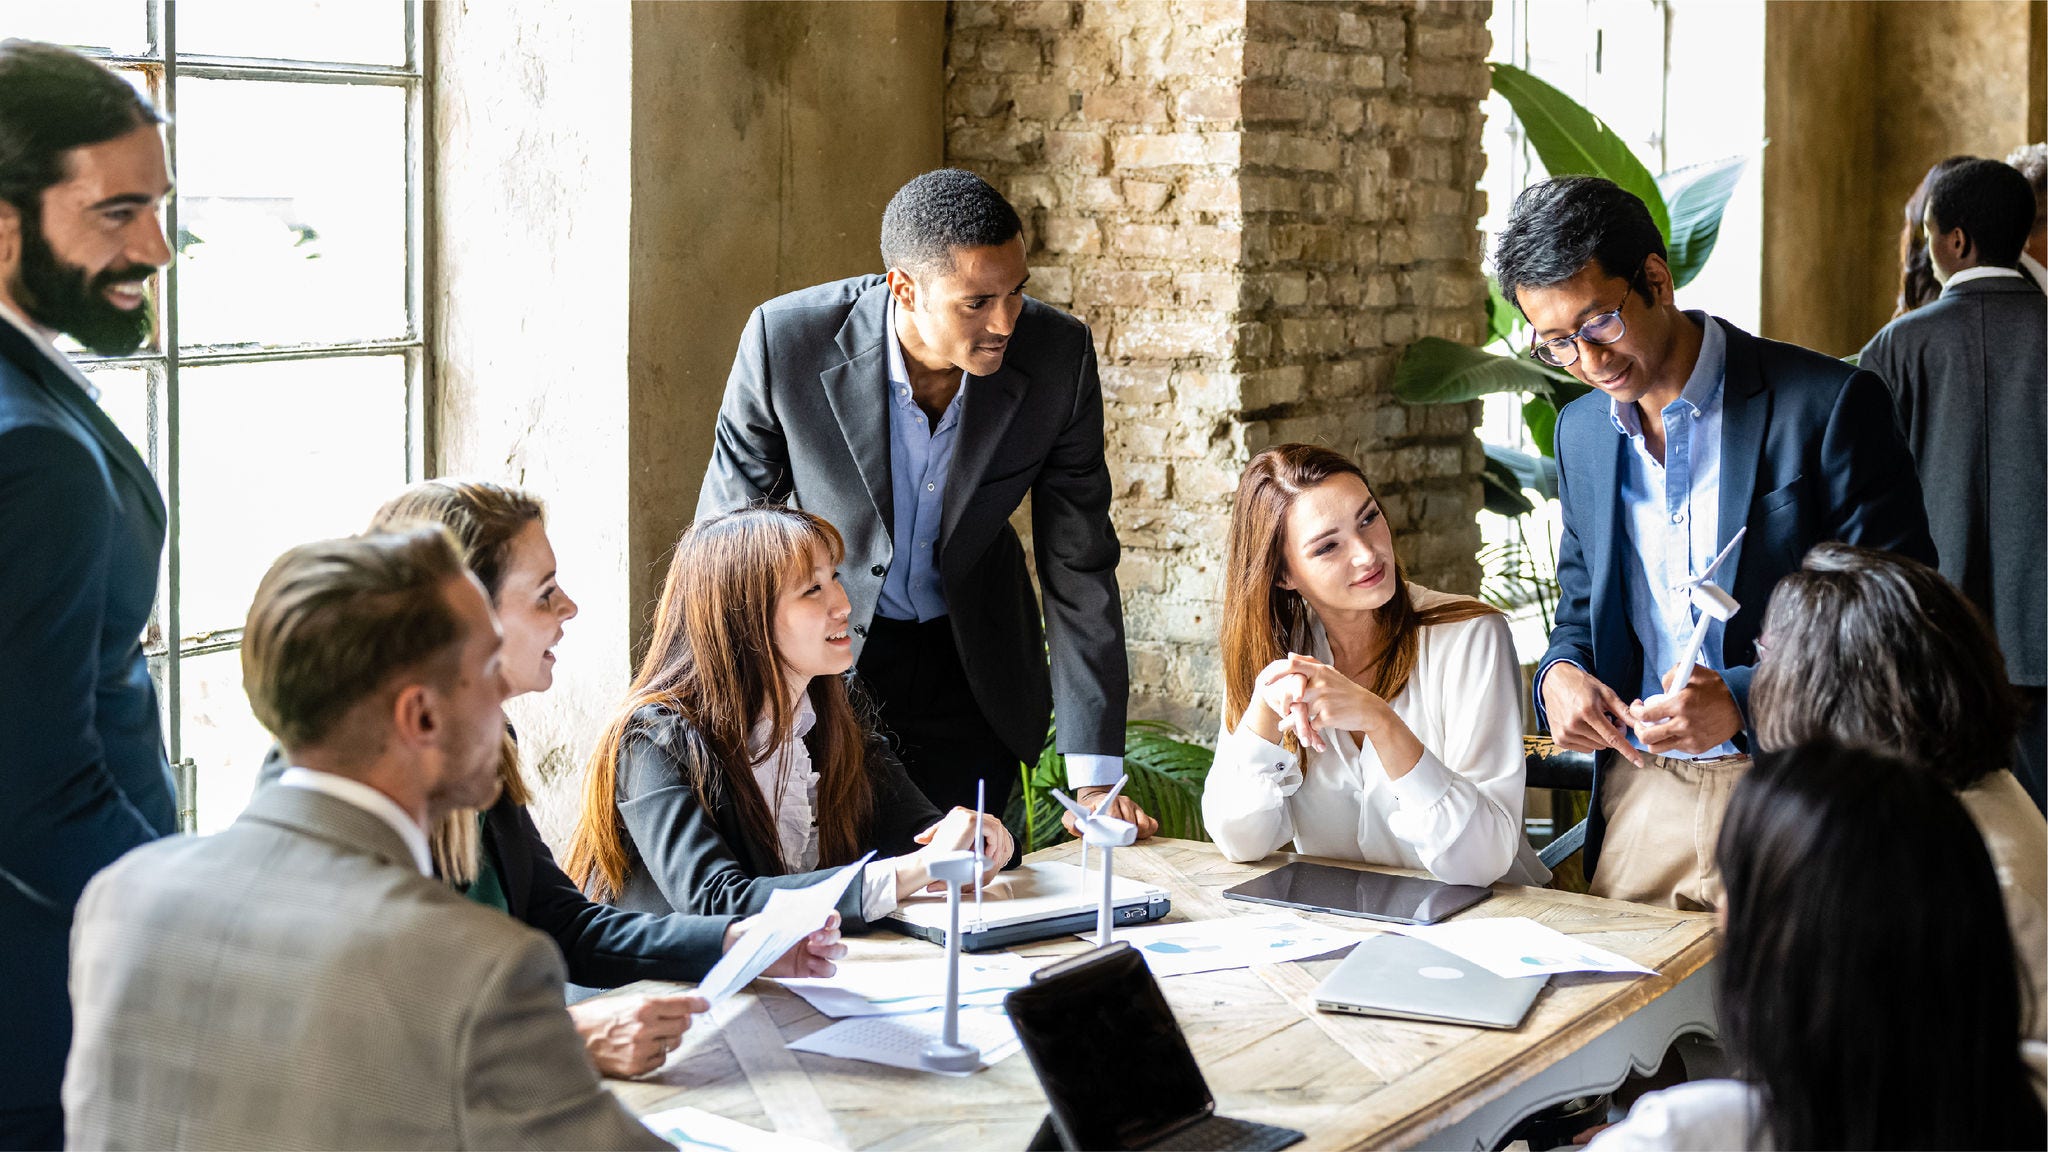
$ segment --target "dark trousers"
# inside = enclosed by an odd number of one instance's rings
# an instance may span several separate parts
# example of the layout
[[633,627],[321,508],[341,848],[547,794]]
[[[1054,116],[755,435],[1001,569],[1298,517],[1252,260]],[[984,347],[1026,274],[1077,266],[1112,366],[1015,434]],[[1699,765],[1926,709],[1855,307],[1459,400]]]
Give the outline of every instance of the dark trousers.
[[2021,727],[2016,740],[2013,772],[2039,809],[2048,803],[2048,689],[2040,686],[2017,686],[2025,703]]
[[974,808],[977,781],[985,781],[987,811],[999,816],[1020,775],[1020,761],[1003,743],[983,715],[966,679],[947,617],[922,622],[893,620],[877,616],[871,622],[858,668],[862,683],[879,708],[881,724],[911,779],[942,814],[955,806]]
[[62,1111],[60,1105],[52,1104],[44,1107],[0,1109],[0,1149],[45,1150],[62,1149],[64,1142],[64,1128]]

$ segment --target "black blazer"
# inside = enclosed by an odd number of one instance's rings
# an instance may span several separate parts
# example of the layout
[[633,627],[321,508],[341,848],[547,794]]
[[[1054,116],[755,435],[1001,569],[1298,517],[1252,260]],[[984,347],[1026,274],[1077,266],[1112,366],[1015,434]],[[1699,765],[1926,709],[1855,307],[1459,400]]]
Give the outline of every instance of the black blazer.
[[[825,878],[834,868],[799,874],[781,874],[776,847],[755,842],[743,829],[736,804],[728,798],[707,812],[689,783],[688,764],[714,755],[693,723],[675,713],[650,704],[636,712],[622,745],[616,789],[618,807],[634,851],[627,886],[616,902],[622,907],[647,912],[683,911],[704,914],[749,915],[763,910],[773,890],[805,886]],[[869,738],[867,767],[875,792],[874,823],[868,843],[880,859],[903,855],[919,847],[912,838],[942,816],[911,780],[883,739]],[[855,881],[838,904],[845,930],[857,932],[871,928],[861,913],[861,882]]]
[[[959,440],[947,481],[938,548],[951,628],[968,682],[982,713],[1019,761],[1036,762],[1056,704],[1060,752],[1123,756],[1128,686],[1123,620],[1115,571],[1121,551],[1109,518],[1112,490],[1104,453],[1103,405],[1092,338],[1082,321],[1027,297],[1000,371],[970,379],[963,393]],[[696,513],[699,519],[759,501],[792,502],[832,523],[845,538],[844,585],[852,604],[852,633],[858,654],[893,556],[886,334],[888,291],[882,276],[862,276],[797,291],[756,308],[745,328],[725,392]],[[1010,517],[1029,493],[1043,615]]]
[[1888,323],[1861,352],[1860,366],[1882,376],[1890,388],[1899,425],[1918,464],[1930,527],[1939,551],[1941,572],[1983,610],[1994,627],[2012,683],[2038,687],[2048,682],[2048,482],[2048,301],[2025,277],[1970,280],[1946,289],[1938,300]]
[[[503,797],[485,813],[483,847],[495,862],[511,916],[553,937],[564,958],[571,983],[607,989],[642,979],[692,982],[700,979],[722,956],[724,936],[734,916],[650,915],[591,902],[560,869],[526,808]],[[278,747],[272,747],[259,774],[258,788],[272,784],[288,765]]]
[[161,737],[158,703],[140,642],[154,599],[167,519],[163,502],[145,463],[109,418],[49,355],[8,321],[0,318],[0,1070],[0,1110],[56,1106],[72,1026],[67,993],[67,953],[73,910],[88,879],[130,849],[178,830],[175,793]]
[[[1755,644],[1772,589],[1817,543],[1836,541],[1889,550],[1932,564],[1935,556],[1911,456],[1893,424],[1890,396],[1877,376],[1817,352],[1752,336],[1724,320],[1709,318],[1722,326],[1726,341],[1717,552],[1745,524],[1750,530],[1716,576],[1743,607],[1722,629],[1723,676],[1746,722],[1737,744],[1750,746],[1749,689],[1756,659]],[[1540,689],[1542,675],[1560,659],[1579,663],[1627,701],[1638,695],[1643,654],[1627,615],[1621,556],[1631,545],[1619,491],[1626,441],[1612,426],[1609,397],[1595,390],[1566,406],[1557,422],[1556,443],[1564,531],[1557,568],[1560,598],[1549,645],[1537,672],[1535,706],[1547,729]],[[1605,826],[1600,804],[1601,774],[1597,766],[1584,850],[1585,873],[1593,875]]]

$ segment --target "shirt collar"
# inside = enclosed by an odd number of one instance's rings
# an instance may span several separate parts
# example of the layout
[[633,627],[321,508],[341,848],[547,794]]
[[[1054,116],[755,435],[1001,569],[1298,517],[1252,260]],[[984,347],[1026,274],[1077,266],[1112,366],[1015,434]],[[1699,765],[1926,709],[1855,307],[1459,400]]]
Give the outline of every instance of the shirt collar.
[[88,397],[96,403],[99,399],[99,390],[93,385],[70,357],[55,347],[42,330],[7,304],[0,302],[0,317],[15,327],[35,345],[45,356],[56,364],[67,378],[85,392]]
[[[1702,327],[1702,341],[1695,365],[1680,396],[1673,406],[1683,405],[1696,417],[1710,409],[1717,400],[1725,376],[1726,339],[1719,324],[1705,311],[1689,310],[1683,314]],[[1642,435],[1640,409],[1635,403],[1625,404],[1610,398],[1610,419],[1617,431],[1625,437],[1634,438]]]
[[1943,287],[1943,295],[1956,286],[1976,280],[2006,278],[2021,278],[2021,273],[2015,268],[1992,266],[1979,266],[1955,272]]
[[[816,714],[807,690],[806,691],[798,695],[796,711],[792,721],[791,740],[801,742],[815,725]],[[750,738],[754,750],[757,754],[767,752],[766,743],[772,730],[772,721],[765,713],[754,725]]]
[[382,792],[364,783],[336,774],[294,766],[283,772],[277,781],[279,785],[303,788],[325,794],[368,812],[391,826],[408,848],[420,873],[431,878],[433,870],[427,836],[423,828],[400,806]]

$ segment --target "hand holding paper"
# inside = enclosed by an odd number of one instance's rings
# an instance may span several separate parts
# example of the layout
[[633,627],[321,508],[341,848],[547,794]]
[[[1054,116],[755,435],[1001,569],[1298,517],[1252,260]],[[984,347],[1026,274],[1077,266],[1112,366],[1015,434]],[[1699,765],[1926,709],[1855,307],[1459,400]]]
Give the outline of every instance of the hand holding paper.
[[754,980],[812,933],[824,928],[843,894],[874,854],[869,853],[826,879],[804,888],[774,890],[767,906],[700,983],[697,994],[714,1005]]

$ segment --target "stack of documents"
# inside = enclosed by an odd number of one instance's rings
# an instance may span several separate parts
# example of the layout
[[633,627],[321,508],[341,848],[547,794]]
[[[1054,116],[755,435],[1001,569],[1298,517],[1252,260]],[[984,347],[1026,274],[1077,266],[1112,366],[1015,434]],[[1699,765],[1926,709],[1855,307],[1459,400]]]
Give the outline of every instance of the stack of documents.
[[[806,1000],[820,1013],[834,1018],[919,1013],[944,1008],[945,960],[941,957],[908,960],[854,963],[842,962],[833,977],[813,979],[784,979],[780,983]],[[1026,983],[1037,964],[1025,958],[1005,953],[959,956],[960,1004],[1000,1004],[1005,993]]]
[[[1112,937],[1137,949],[1156,978],[1265,964],[1287,963],[1348,951],[1366,936],[1313,923],[1295,914],[1283,913],[1232,916],[1220,919],[1138,926],[1116,931]],[[1096,937],[1092,934],[1082,937],[1093,944]]]

